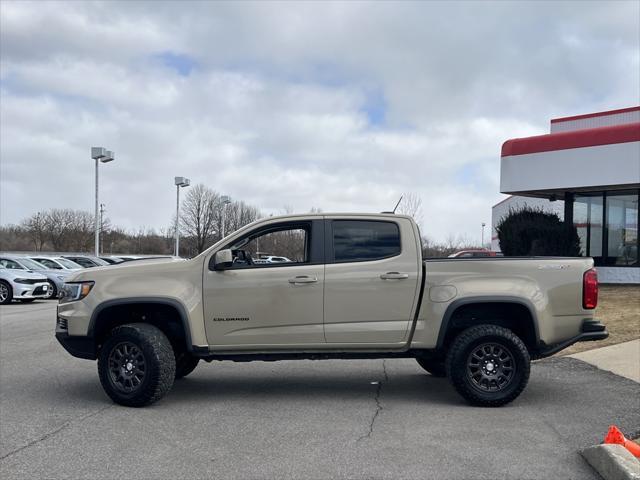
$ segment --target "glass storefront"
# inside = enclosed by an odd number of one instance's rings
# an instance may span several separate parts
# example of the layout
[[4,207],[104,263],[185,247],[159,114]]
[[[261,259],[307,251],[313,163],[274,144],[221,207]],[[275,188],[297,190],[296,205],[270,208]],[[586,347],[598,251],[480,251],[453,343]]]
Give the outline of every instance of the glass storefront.
[[640,265],[638,257],[639,244],[638,231],[638,209],[639,191],[589,193],[581,194],[576,194],[573,207],[573,219],[580,238],[582,255],[594,257],[596,265],[621,266],[636,266]]

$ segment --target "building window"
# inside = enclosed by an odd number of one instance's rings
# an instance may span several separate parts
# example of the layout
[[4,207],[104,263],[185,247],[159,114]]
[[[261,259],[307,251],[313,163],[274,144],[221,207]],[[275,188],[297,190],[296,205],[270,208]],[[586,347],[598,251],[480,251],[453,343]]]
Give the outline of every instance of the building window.
[[580,238],[582,255],[593,257],[596,265],[619,266],[636,266],[640,265],[638,253],[639,248],[638,227],[638,205],[639,195],[637,191],[615,192],[608,191],[603,193],[591,194],[576,194],[573,206],[573,219]]
[[606,200],[607,240],[607,254],[606,265],[625,266],[638,265],[638,194],[617,194],[609,193]]
[[584,256],[591,256],[599,265],[603,256],[603,194],[591,194],[587,195],[576,195],[574,202],[574,210],[573,215],[574,223],[577,229],[581,244],[581,254]]

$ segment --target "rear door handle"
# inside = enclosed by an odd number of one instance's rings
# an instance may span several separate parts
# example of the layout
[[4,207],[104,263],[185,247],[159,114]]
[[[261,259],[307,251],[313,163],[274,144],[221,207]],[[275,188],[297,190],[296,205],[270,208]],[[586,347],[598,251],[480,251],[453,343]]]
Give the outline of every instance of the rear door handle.
[[289,284],[304,284],[315,283],[318,281],[317,277],[313,277],[304,275],[306,276],[297,276],[288,280]]
[[400,280],[402,279],[406,279],[410,278],[408,273],[394,272],[388,272],[380,275],[380,278],[385,280],[388,279],[396,279]]

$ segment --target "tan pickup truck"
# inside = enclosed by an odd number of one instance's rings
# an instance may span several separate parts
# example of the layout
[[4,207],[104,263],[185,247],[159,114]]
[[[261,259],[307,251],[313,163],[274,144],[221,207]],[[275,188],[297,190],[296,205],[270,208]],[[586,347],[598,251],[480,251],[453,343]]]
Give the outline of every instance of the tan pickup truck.
[[99,377],[106,392],[115,402],[133,407],[151,404],[169,392],[175,380],[191,373],[199,361],[228,360],[236,361],[314,359],[413,358],[433,376],[448,376],[455,389],[473,405],[498,406],[514,400],[527,385],[531,360],[551,355],[576,342],[607,338],[606,327],[593,318],[599,288],[592,258],[472,258],[422,259],[419,229],[410,217],[391,214],[310,214],[267,218],[245,226],[191,260],[144,260],[80,271],[67,281],[57,311],[56,337],[68,352],[77,357],[98,360]]

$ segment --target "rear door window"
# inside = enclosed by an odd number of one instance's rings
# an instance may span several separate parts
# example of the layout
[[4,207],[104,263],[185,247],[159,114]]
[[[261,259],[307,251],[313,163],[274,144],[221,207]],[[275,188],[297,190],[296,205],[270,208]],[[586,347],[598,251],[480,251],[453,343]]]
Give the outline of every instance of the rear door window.
[[398,226],[395,222],[354,220],[332,220],[333,238],[333,251],[334,261],[338,263],[345,262],[371,261],[395,256],[401,253],[400,233]]

